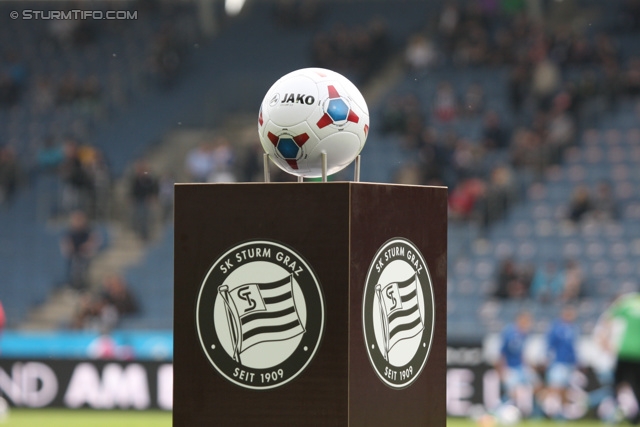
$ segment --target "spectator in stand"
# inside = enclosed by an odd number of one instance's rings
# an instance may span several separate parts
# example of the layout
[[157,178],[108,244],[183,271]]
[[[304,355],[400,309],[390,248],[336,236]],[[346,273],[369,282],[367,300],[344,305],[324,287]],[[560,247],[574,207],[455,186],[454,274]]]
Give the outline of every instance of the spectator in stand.
[[136,297],[129,289],[123,277],[117,274],[108,274],[103,280],[102,289],[97,293],[88,293],[82,296],[77,307],[71,326],[75,329],[80,329],[100,331],[107,331],[111,330],[117,326],[120,319],[140,313],[140,307]]
[[46,174],[57,174],[61,165],[65,158],[65,154],[63,148],[57,144],[55,140],[52,136],[48,136],[44,140],[36,155],[36,172]]
[[636,32],[640,30],[640,1],[636,0],[623,0],[620,8],[618,18],[622,27],[625,32]]
[[393,182],[398,184],[409,185],[422,185],[423,181],[422,176],[422,171],[420,167],[417,163],[409,162],[401,164],[399,168],[395,171]]
[[17,50],[13,49],[9,49],[5,55],[4,62],[4,66],[8,71],[11,78],[18,86],[21,91],[24,89],[27,84],[28,80],[28,71],[26,63],[20,56]]
[[621,79],[620,67],[618,61],[611,60],[604,63],[603,68],[604,77],[602,86],[602,90],[606,103],[606,108],[614,112],[617,110],[620,96],[623,88],[623,83]]
[[94,293],[87,292],[81,296],[71,323],[71,328],[79,330],[88,330],[98,332],[111,330],[116,326],[118,319],[117,311],[115,307],[108,305],[104,299]]
[[483,147],[488,150],[504,149],[508,146],[510,137],[509,132],[501,122],[499,116],[496,111],[491,110],[485,114],[481,142]]
[[604,65],[610,61],[617,62],[619,56],[619,52],[613,40],[610,36],[605,33],[600,33],[596,34],[595,39],[594,53],[596,61],[600,64]]
[[237,180],[234,169],[236,156],[232,146],[226,138],[222,137],[217,137],[214,142],[210,153],[212,164],[210,175],[207,179],[208,182],[236,182]]
[[405,62],[410,70],[419,72],[424,71],[432,67],[437,62],[437,52],[433,43],[431,40],[422,34],[415,34],[410,39],[405,51]]
[[537,268],[531,282],[530,291],[531,297],[543,303],[549,303],[557,300],[563,294],[564,282],[565,278],[554,260],[548,260],[544,265]]
[[242,176],[241,181],[246,182],[251,182],[262,181],[264,176],[263,163],[264,150],[259,142],[248,146],[245,149],[244,161],[242,167]]
[[33,181],[37,185],[42,206],[46,206],[46,213],[53,218],[62,211],[60,195],[60,191],[63,186],[60,177],[62,166],[65,160],[65,152],[63,148],[56,140],[53,136],[46,136],[36,153],[36,160],[32,175]]
[[13,106],[19,102],[20,98],[20,89],[18,84],[14,81],[12,79],[9,73],[0,70],[0,107],[9,107]]
[[458,138],[453,131],[448,136],[450,142],[454,148],[452,155],[452,166],[456,175],[459,180],[470,179],[482,176],[483,172],[483,166],[482,162],[484,153],[480,147],[468,138]]
[[463,66],[468,65],[475,66],[484,64],[488,58],[488,46],[489,40],[488,27],[483,15],[482,10],[477,2],[468,2],[462,15],[462,19],[455,34],[455,39],[454,50],[452,54],[452,59],[455,64]]
[[596,219],[602,221],[614,221],[619,219],[619,207],[612,190],[611,184],[607,180],[603,180],[598,183],[595,191],[596,191],[593,197],[593,214]]
[[408,132],[410,126],[409,124],[413,122],[418,122],[424,125],[424,113],[418,97],[414,94],[409,93],[404,95],[397,94],[392,96],[385,104],[382,110],[381,125],[381,132],[384,134],[388,133],[404,135]]
[[640,95],[640,57],[635,57],[630,60],[626,69],[623,73],[622,79],[623,81],[624,91],[625,95],[634,96]]
[[139,304],[135,295],[131,292],[124,279],[121,275],[112,274],[105,277],[103,283],[103,289],[100,298],[106,302],[109,305],[115,308],[119,317],[134,315],[140,312]]
[[81,20],[67,19],[58,19],[50,21],[48,34],[55,43],[56,41],[60,48],[66,49],[72,46],[75,40],[75,34],[81,24]]
[[50,78],[43,76],[37,76],[35,79],[35,87],[32,94],[32,103],[33,103],[35,112],[40,113],[48,113],[52,111],[55,105],[56,100],[55,89]]
[[466,117],[474,117],[479,115],[483,113],[485,106],[485,101],[484,88],[478,83],[472,83],[468,88],[465,94],[463,102],[462,114]]
[[448,1],[444,4],[439,17],[438,30],[443,39],[443,46],[447,55],[451,55],[453,52],[455,44],[455,38],[458,28],[461,14],[458,5],[452,1]]
[[511,69],[508,82],[508,89],[510,104],[514,112],[520,113],[524,107],[527,96],[530,90],[531,82],[531,77],[529,68],[523,64],[517,64]]
[[418,162],[422,171],[422,183],[428,185],[440,185],[444,184],[453,188],[455,181],[455,174],[452,167],[452,150],[440,141],[438,133],[436,129],[431,127],[425,127],[422,132],[419,144]]
[[316,24],[320,16],[321,10],[320,6],[317,2],[310,0],[278,0],[274,6],[274,16],[278,25],[283,27],[292,28],[307,28]]
[[64,212],[68,212],[79,209],[86,211],[90,205],[94,188],[94,184],[91,177],[85,168],[82,161],[82,151],[76,140],[68,137],[64,144],[64,154],[65,156],[60,168],[61,178],[63,183],[62,202],[62,207]]
[[[174,198],[174,186],[176,182],[174,175],[167,173],[160,177],[158,188],[158,197],[161,213],[161,219],[163,223],[169,221],[173,218]],[[252,181],[251,179],[246,181]]]
[[532,77],[532,84],[531,88],[537,108],[546,111],[550,108],[551,102],[553,96],[560,86],[561,78],[560,70],[556,64],[547,57],[540,53],[540,57],[533,66]]
[[437,120],[443,123],[447,123],[452,121],[456,117],[458,109],[458,101],[453,87],[449,81],[443,81],[438,84],[435,95],[434,102],[434,113]]
[[5,146],[7,147],[0,147],[0,204],[7,204],[12,201],[20,182],[22,174],[20,166],[13,148]]
[[186,171],[188,175],[188,179],[192,182],[207,182],[213,171],[214,167],[213,157],[211,156],[212,147],[209,142],[203,142],[188,152],[186,159]]
[[370,77],[372,70],[379,66],[388,55],[389,47],[389,38],[386,22],[379,19],[374,19],[365,26],[351,27],[341,23],[337,23],[327,32],[320,32],[316,34],[312,46],[312,56],[314,66],[333,69],[344,74],[358,82],[364,81]]
[[571,98],[568,93],[563,92],[554,97],[547,125],[545,144],[548,148],[549,155],[548,164],[556,164],[560,163],[567,148],[575,143],[576,131],[574,121],[568,111],[571,105]]
[[93,229],[90,224],[86,215],[83,211],[78,210],[71,213],[69,217],[69,226],[62,238],[60,243],[61,251],[67,262],[67,266],[66,283],[73,289],[79,291],[83,291],[87,290],[89,286],[88,279],[88,273],[91,261],[97,252],[100,244],[100,237]]
[[562,411],[563,405],[569,402],[570,383],[572,375],[577,370],[577,340],[580,333],[575,321],[577,315],[576,310],[573,306],[565,306],[562,310],[560,318],[553,322],[547,334],[547,349],[548,365],[546,373],[546,388],[542,393],[542,404],[547,415],[555,419],[563,418]]
[[497,298],[502,299],[517,299],[524,298],[528,293],[529,284],[524,269],[520,268],[511,257],[507,257],[501,262],[496,279],[496,288],[493,295]]
[[156,34],[153,43],[149,60],[152,77],[160,89],[169,89],[175,84],[181,70],[183,60],[181,47],[180,47],[174,30],[171,25],[164,25]]
[[93,184],[91,188],[90,211],[93,218],[105,218],[108,214],[111,191],[112,178],[110,168],[102,152],[96,149],[92,149],[90,154],[83,162],[83,166],[89,176]]
[[587,187],[583,185],[580,185],[575,188],[570,200],[568,210],[568,219],[574,223],[578,223],[589,213],[593,210],[593,204]]
[[566,261],[564,271],[564,280],[563,291],[561,297],[561,301],[567,302],[574,301],[581,296],[584,278],[582,269],[579,263],[576,260],[570,259]]
[[568,58],[568,62],[573,65],[587,65],[591,63],[594,59],[594,53],[593,48],[584,34],[579,34],[574,37],[573,43],[570,48]]
[[486,184],[481,180],[476,178],[472,178],[463,181],[453,189],[449,197],[449,214],[452,219],[469,220],[475,211],[478,202],[484,195],[486,191]]
[[511,169],[504,166],[498,166],[491,171],[484,195],[480,200],[479,209],[478,208],[480,226],[485,230],[496,221],[504,217],[516,198],[516,187],[514,178]]
[[100,108],[102,105],[102,90],[100,81],[98,75],[91,75],[84,80],[80,84],[77,102],[83,110],[89,113],[96,113],[100,112]]
[[129,185],[129,193],[133,208],[133,214],[132,223],[133,229],[136,233],[143,241],[147,241],[151,236],[152,205],[157,201],[159,189],[159,183],[157,178],[149,169],[147,163],[141,160],[134,165],[134,173]]
[[72,72],[67,72],[61,79],[59,84],[57,88],[56,97],[56,101],[57,105],[68,105],[73,104],[77,100],[80,95],[81,88],[80,87],[81,84],[76,74]]

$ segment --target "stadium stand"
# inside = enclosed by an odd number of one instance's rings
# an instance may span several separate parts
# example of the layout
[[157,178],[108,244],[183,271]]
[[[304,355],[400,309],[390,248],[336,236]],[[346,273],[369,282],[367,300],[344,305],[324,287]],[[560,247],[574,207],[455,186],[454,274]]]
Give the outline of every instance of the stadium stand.
[[[171,39],[172,43],[193,43],[194,12],[184,5],[156,4],[157,8],[145,9],[134,26],[120,27],[117,20],[101,26],[90,20],[68,22],[69,26],[64,28],[54,20],[32,20],[29,27],[9,18],[9,5],[2,5],[2,40],[17,40],[14,46],[3,46],[2,73],[6,80],[15,86],[15,96],[6,99],[0,111],[0,123],[3,147],[10,147],[17,152],[19,162],[27,174],[26,184],[19,188],[13,202],[5,202],[0,214],[3,252],[1,297],[8,309],[8,326],[15,327],[23,321],[29,309],[43,302],[63,279],[63,260],[58,245],[66,214],[73,208],[89,208],[103,237],[103,243],[109,243],[107,219],[112,219],[113,211],[108,203],[104,212],[95,212],[96,205],[68,203],[65,191],[69,189],[64,162],[67,157],[62,144],[71,138],[81,142],[81,148],[93,156],[104,156],[108,169],[101,172],[91,160],[83,161],[82,168],[93,181],[92,190],[100,189],[99,177],[105,179],[108,193],[110,174],[120,175],[133,156],[139,156],[153,141],[154,136],[142,120],[129,126],[123,126],[138,103],[163,89],[158,83],[158,68],[151,65],[158,55],[173,53],[162,38],[168,36],[168,24],[177,26],[179,35]],[[71,3],[60,3],[56,5],[42,5],[44,14],[53,9],[81,7]],[[113,129],[140,130],[126,139]],[[152,112],[162,119],[162,104]],[[164,101],[164,111],[172,103]],[[45,157],[43,148],[50,148]],[[45,159],[54,163],[39,163]],[[98,204],[101,193],[95,195]]]
[[[622,84],[633,80],[638,30],[620,24],[622,0],[603,12],[599,1],[582,1],[578,17],[591,19],[592,24],[563,45],[561,5],[547,12],[545,34],[538,35],[525,13],[471,8],[482,2],[460,1],[457,33],[447,33],[443,2],[403,1],[401,8],[394,2],[373,2],[364,10],[357,1],[347,2],[338,10],[320,8],[303,18],[291,10],[274,10],[268,2],[253,2],[236,18],[223,19],[215,37],[208,39],[197,30],[197,12],[193,3],[152,3],[132,27],[118,23],[88,30],[78,46],[59,46],[47,40],[47,23],[37,21],[29,32],[3,14],[0,36],[23,35],[15,49],[29,77],[13,107],[0,109],[1,144],[15,147],[26,170],[31,171],[42,141],[52,135],[58,145],[70,130],[81,142],[94,146],[106,159],[116,188],[134,162],[160,146],[167,133],[182,128],[222,128],[237,117],[255,116],[256,107],[272,82],[289,70],[310,66],[330,65],[354,80],[369,99],[372,128],[363,153],[362,176],[363,181],[448,185],[462,205],[453,204],[449,232],[449,339],[478,342],[486,333],[499,331],[523,306],[532,309],[540,332],[559,311],[561,306],[529,297],[528,288],[517,298],[495,298],[496,280],[502,260],[511,257],[530,276],[550,259],[574,259],[582,269],[583,281],[577,303],[581,328],[586,334],[605,305],[618,293],[637,287],[639,280],[640,234],[640,176],[635,166],[640,159],[640,132],[637,94],[631,86],[608,90],[610,66],[600,56],[612,49],[616,59],[614,77]],[[64,267],[58,248],[60,217],[50,217],[60,184],[54,177],[29,174],[28,184],[21,187],[13,203],[0,210],[0,270],[3,282],[0,291],[10,328],[22,324],[28,309],[47,300]],[[166,224],[156,239],[143,246],[140,260],[122,269],[133,292],[141,296],[142,314],[121,320],[124,329],[171,329],[173,230]],[[523,88],[517,58],[494,56],[518,45],[527,59],[534,54],[536,35],[543,39],[558,64],[560,78],[548,99],[540,100]],[[369,56],[363,69],[339,54],[318,56],[318,43],[328,41],[335,49],[339,34],[360,34],[367,28],[385,29],[389,49],[379,63]],[[592,190],[605,179],[618,206],[616,219],[586,218],[575,225],[566,218],[573,191],[582,183]],[[536,143],[536,136],[563,129],[562,116],[553,121],[537,112],[535,102],[550,104],[560,94],[572,98],[572,138],[550,157],[541,156],[544,150],[516,151]],[[89,87],[94,75],[101,89],[99,102],[49,106],[46,95],[54,81],[72,81],[71,70]],[[424,35],[431,44],[433,60],[423,69],[410,68],[404,61],[405,47],[416,34]],[[124,222],[123,196],[112,196],[108,215],[95,221],[111,245],[114,222]],[[180,59],[180,69],[159,73],[149,65],[155,51],[175,48]],[[509,137],[496,147],[486,143],[486,119],[493,110]],[[468,40],[455,38],[478,25],[487,46],[476,46],[483,54],[475,57]],[[415,122],[393,109],[398,104],[415,106]],[[583,36],[593,56],[581,60],[576,47]],[[181,175],[184,159],[178,158],[164,172]],[[506,197],[491,199],[482,196],[506,186]],[[446,108],[452,96],[458,106],[450,118]],[[600,33],[613,27],[620,29],[604,40]],[[598,82],[601,93],[589,92],[589,82]],[[238,157],[246,160],[245,147],[236,146]],[[369,73],[370,68],[395,73]],[[480,98],[477,108],[464,108]],[[367,96],[382,85],[375,98]],[[455,210],[466,203],[469,211]]]
[[[65,183],[57,174],[41,173],[37,163],[45,142],[57,150],[60,157],[64,158],[62,143],[71,138],[106,162],[108,179],[116,179],[110,185],[106,212],[94,217],[107,242],[116,222],[123,220],[126,210],[117,194],[118,182],[133,162],[144,155],[170,129],[179,126],[218,126],[235,113],[254,109],[269,83],[294,67],[310,66],[309,51],[315,27],[295,28],[284,34],[271,20],[262,19],[273,14],[270,4],[257,3],[232,25],[222,22],[221,30],[211,41],[199,35],[194,3],[149,2],[136,9],[139,14],[134,26],[112,21],[102,26],[90,20],[72,28],[60,28],[46,20],[34,20],[28,32],[19,20],[10,20],[8,10],[2,15],[4,40],[8,40],[12,34],[25,33],[17,45],[7,50],[2,69],[12,71],[11,77],[19,90],[0,111],[3,145],[14,148],[29,178],[18,192],[16,201],[0,213],[0,222],[11,225],[3,235],[2,245],[7,249],[3,261],[3,300],[8,308],[9,326],[14,327],[24,320],[28,309],[44,301],[61,279],[63,262],[57,246],[67,212],[63,198]],[[401,43],[403,32],[420,23],[419,14],[414,14],[414,24],[407,27],[404,13],[379,5],[362,14],[354,4],[344,10],[350,20],[364,26],[379,14],[387,15],[396,30],[394,43]],[[25,238],[24,247],[50,248],[34,292],[13,290],[31,284],[21,272],[28,271],[35,259],[11,248]],[[242,35],[257,31],[269,40],[269,49],[255,49],[256,40]],[[325,31],[330,32],[343,18],[338,14],[328,14],[323,23]],[[82,7],[72,3],[57,3],[55,8]],[[406,4],[418,11],[419,1]],[[240,59],[236,52],[253,51]],[[282,52],[287,52],[287,61],[280,60]],[[55,6],[49,5],[43,8],[45,14]],[[27,302],[22,292],[34,296]],[[132,5],[119,5],[131,11]]]

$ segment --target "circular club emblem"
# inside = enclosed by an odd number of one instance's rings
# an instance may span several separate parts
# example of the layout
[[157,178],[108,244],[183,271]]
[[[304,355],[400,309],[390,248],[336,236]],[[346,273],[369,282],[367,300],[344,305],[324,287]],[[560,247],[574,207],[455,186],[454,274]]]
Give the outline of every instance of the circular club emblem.
[[319,346],[324,327],[324,301],[321,286],[313,271],[306,261],[291,248],[277,242],[265,240],[253,240],[238,245],[230,249],[216,260],[201,285],[196,308],[196,322],[199,339],[205,354],[213,366],[224,378],[242,387],[253,389],[270,389],[286,384],[300,374],[311,361]]
[[406,388],[416,380],[426,363],[430,351],[433,334],[435,309],[432,284],[427,265],[421,253],[413,243],[403,238],[395,238],[386,242],[377,252],[369,268],[365,285],[363,304],[363,326],[368,355],[378,377],[388,386],[395,389]]

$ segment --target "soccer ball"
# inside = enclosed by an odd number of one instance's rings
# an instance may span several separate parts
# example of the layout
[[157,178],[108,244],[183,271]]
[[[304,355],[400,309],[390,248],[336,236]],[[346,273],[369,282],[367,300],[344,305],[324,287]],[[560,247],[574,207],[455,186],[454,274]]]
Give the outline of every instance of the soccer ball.
[[519,409],[515,406],[510,404],[504,404],[499,407],[496,411],[495,415],[499,426],[505,426],[505,427],[518,425],[522,418],[522,414]]
[[319,68],[308,68],[290,72],[275,82],[266,94],[260,108],[258,122],[259,137],[264,150],[278,167],[291,174],[304,177],[322,177],[322,152],[327,153],[327,175],[334,174],[349,165],[357,156],[364,146],[369,129],[369,112],[364,98],[355,85],[342,75],[330,70]]

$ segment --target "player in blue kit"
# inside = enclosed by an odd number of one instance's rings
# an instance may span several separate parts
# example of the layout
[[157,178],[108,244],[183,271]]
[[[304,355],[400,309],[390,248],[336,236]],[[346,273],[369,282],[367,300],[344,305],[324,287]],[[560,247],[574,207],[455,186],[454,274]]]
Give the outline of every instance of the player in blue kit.
[[551,417],[561,417],[563,404],[568,403],[568,393],[570,386],[571,377],[577,367],[576,345],[579,334],[578,328],[575,324],[576,312],[575,307],[567,306],[562,309],[560,318],[553,322],[547,334],[547,351],[549,364],[546,373],[546,380],[547,388],[544,394],[544,410]]
[[509,400],[522,409],[524,413],[530,413],[532,409],[531,402],[532,393],[539,387],[540,381],[534,369],[525,362],[524,357],[524,351],[526,342],[532,326],[532,318],[530,312],[521,312],[517,317],[515,323],[507,326],[504,330],[502,334],[501,359],[497,368]]

